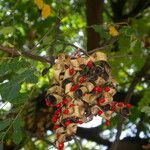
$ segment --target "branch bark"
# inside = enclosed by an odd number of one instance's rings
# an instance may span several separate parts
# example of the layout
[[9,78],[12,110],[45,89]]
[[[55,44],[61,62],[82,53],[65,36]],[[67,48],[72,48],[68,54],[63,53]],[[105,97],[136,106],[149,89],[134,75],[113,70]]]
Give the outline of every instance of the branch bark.
[[45,63],[50,63],[51,65],[51,60],[48,59],[48,58],[36,55],[33,54],[29,51],[19,51],[14,48],[6,47],[0,45],[0,50],[11,55],[11,57],[15,57],[22,56],[35,60]]

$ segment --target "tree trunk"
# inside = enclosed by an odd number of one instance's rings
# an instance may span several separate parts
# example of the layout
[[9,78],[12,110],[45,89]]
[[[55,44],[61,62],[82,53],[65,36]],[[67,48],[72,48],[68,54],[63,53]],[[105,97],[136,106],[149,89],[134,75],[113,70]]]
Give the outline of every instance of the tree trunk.
[[103,7],[104,0],[86,0],[86,10],[87,26],[88,26],[87,29],[87,50],[91,50],[95,48],[99,47],[100,37],[100,35],[99,34],[95,32],[93,28],[90,27],[93,25],[98,25],[102,24],[102,19],[103,21],[102,17]]

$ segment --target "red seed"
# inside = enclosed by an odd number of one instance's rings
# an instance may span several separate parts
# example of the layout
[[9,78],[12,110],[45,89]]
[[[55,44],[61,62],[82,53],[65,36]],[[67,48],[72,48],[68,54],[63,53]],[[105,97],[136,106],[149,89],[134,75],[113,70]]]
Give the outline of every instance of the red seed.
[[58,109],[59,108],[61,107],[61,103],[59,103],[55,105]]
[[59,150],[63,149],[64,147],[64,143],[60,143],[58,147]]
[[54,114],[57,115],[61,114],[60,113],[60,110],[55,110]]
[[79,120],[76,122],[79,124],[83,124],[83,121]]
[[102,92],[102,90],[99,86],[95,86],[93,89],[93,91],[98,92]]
[[69,108],[70,107],[74,107],[76,105],[74,104],[70,104]]
[[90,69],[93,65],[93,61],[89,60],[91,61],[88,61],[87,65]]
[[100,115],[104,112],[101,110],[100,110],[96,113],[99,115]]
[[59,126],[58,125],[54,125],[53,130],[55,130],[59,128]]
[[74,91],[79,87],[77,85],[73,85],[70,89],[70,91]]
[[55,123],[57,121],[58,117],[55,115],[54,115],[51,120],[52,123]]
[[110,126],[110,122],[108,120],[105,122],[105,126]]
[[118,102],[117,105],[119,107],[123,107],[123,102]]
[[64,99],[62,102],[62,104],[67,104],[69,102],[68,99]]
[[113,104],[111,107],[112,112],[113,111],[115,111],[115,106]]
[[110,90],[110,88],[109,87],[105,87],[102,89],[106,92],[109,92]]
[[72,67],[72,69],[69,69],[69,74],[72,75],[76,72],[75,71]]
[[85,81],[85,77],[80,77],[79,81],[80,83],[84,83]]
[[67,109],[63,111],[63,114],[69,114],[69,110]]
[[127,109],[128,108],[132,108],[134,106],[130,104],[126,104]]
[[104,103],[106,101],[105,98],[99,98],[98,102],[99,100],[99,103]]
[[70,121],[67,121],[63,124],[67,127],[70,123]]

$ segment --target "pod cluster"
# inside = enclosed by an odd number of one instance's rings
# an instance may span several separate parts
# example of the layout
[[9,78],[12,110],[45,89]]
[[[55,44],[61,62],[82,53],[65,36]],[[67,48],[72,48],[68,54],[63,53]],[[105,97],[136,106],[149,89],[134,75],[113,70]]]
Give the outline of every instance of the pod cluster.
[[53,71],[54,77],[53,82],[47,92],[45,100],[47,107],[54,107],[54,113],[50,123],[53,123],[53,129],[56,134],[56,139],[55,144],[58,149],[62,150],[64,146],[64,142],[70,140],[77,130],[77,125],[80,124],[85,123],[92,120],[93,116],[100,116],[106,120],[106,125],[109,125],[109,121],[113,112],[121,113],[124,116],[128,116],[129,114],[128,108],[131,107],[130,104],[125,104],[121,102],[117,102],[113,101],[113,96],[116,92],[116,81],[112,78],[110,65],[108,64],[106,55],[101,52],[97,52],[87,57],[88,56],[79,55],[73,58],[63,53],[58,56],[53,67]]

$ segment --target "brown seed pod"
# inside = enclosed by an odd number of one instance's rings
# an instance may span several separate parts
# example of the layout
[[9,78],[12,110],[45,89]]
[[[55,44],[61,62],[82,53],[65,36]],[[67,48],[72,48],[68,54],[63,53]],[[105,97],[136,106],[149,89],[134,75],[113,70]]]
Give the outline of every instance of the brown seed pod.
[[90,121],[94,116],[98,115],[107,120],[108,121],[111,117],[113,111],[117,112],[127,117],[129,113],[127,107],[126,109],[125,104],[122,108],[120,103],[113,102],[113,96],[116,92],[116,81],[112,78],[111,73],[111,68],[107,61],[107,58],[105,54],[101,52],[96,52],[88,57],[83,55],[81,56],[77,55],[73,58],[63,53],[58,56],[53,67],[54,77],[53,85],[48,89],[46,98],[48,106],[56,108],[54,114],[52,118],[52,123],[54,123],[54,129],[57,136],[56,143],[55,143],[57,148],[63,148],[63,143],[69,139],[75,134],[77,129],[77,125]]

